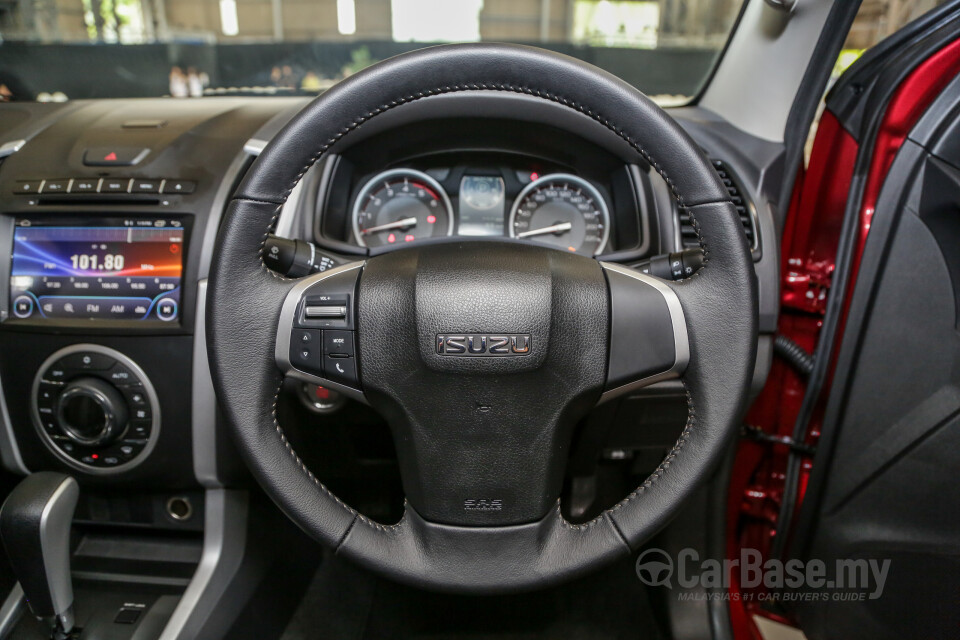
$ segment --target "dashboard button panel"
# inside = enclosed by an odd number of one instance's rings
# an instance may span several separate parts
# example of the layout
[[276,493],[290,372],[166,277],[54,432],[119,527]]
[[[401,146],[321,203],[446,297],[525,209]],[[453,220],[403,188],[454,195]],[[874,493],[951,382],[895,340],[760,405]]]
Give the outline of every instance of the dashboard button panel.
[[190,180],[155,178],[143,178],[115,177],[111,178],[85,177],[78,177],[70,179],[44,179],[20,181],[16,182],[12,192],[17,195],[31,195],[35,194],[52,195],[68,194],[73,195],[121,194],[145,194],[190,195],[196,191],[197,182]]

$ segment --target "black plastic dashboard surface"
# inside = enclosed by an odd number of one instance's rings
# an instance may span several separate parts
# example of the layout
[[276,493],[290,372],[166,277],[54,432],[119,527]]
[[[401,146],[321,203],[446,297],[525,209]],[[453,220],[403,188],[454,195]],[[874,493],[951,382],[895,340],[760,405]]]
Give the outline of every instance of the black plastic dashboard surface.
[[[4,440],[10,443],[2,458],[9,469],[20,472],[46,469],[69,470],[41,441],[31,418],[31,383],[45,360],[64,346],[87,344],[115,350],[138,365],[156,390],[157,409],[162,419],[156,444],[143,462],[107,475],[69,468],[82,482],[175,490],[199,484],[194,458],[194,428],[215,429],[214,416],[198,423],[193,400],[195,388],[194,345],[199,293],[209,267],[214,239],[226,200],[251,159],[244,145],[273,119],[304,104],[304,100],[262,100],[216,99],[188,101],[149,100],[78,101],[53,110],[42,104],[0,105],[0,121],[15,123],[4,131],[0,143],[22,140],[17,150],[0,162],[0,342]],[[209,474],[217,473],[216,450],[205,453],[213,467]],[[207,440],[215,447],[223,435],[211,434]]]

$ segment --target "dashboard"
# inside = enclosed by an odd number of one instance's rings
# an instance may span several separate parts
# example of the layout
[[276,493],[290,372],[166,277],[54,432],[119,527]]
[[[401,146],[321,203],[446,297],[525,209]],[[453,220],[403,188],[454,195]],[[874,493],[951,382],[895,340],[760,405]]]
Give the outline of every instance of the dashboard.
[[[234,193],[262,150],[308,102],[298,98],[221,98],[189,100],[159,99],[81,101],[58,104],[0,104],[0,464],[15,475],[54,470],[73,476],[81,487],[72,528],[77,545],[71,561],[86,593],[106,594],[103,620],[109,623],[123,602],[155,602],[140,619],[183,629],[182,636],[204,635],[194,616],[233,593],[235,567],[245,567],[248,550],[304,543],[256,487],[224,418],[226,399],[217,397],[207,351],[208,275],[216,258],[217,235]],[[616,135],[592,119],[551,103],[517,110],[514,100],[486,94],[441,96],[418,104],[419,120],[399,106],[357,128],[347,145],[335,143],[294,185],[264,240],[263,265],[291,280],[419,243],[534,243],[640,269],[665,267],[668,280],[692,265],[686,258],[700,251],[696,235],[663,179]],[[358,298],[348,293],[319,305],[287,349],[291,362],[322,363],[323,378],[288,373],[279,383],[272,416],[306,469],[341,499],[377,522],[397,522],[405,500],[394,439],[385,419],[350,389],[366,375],[347,323]],[[565,517],[584,522],[613,494],[607,487],[653,471],[684,429],[689,411],[682,381],[667,380],[597,405],[581,423],[569,451],[567,474],[573,489],[558,505]],[[776,219],[763,185],[777,176],[778,146],[747,138],[703,111],[673,112],[713,160],[737,207],[752,246],[760,296],[760,338],[753,390],[758,393],[769,370],[778,305]],[[150,599],[116,585],[149,585]],[[583,483],[600,469],[613,483]]]
[[[147,499],[161,501],[143,512],[163,514],[171,491],[244,482],[245,475],[219,418],[205,351],[206,278],[214,256],[218,228],[231,194],[259,153],[306,101],[298,98],[245,99],[215,98],[187,101],[156,99],[0,105],[0,351],[0,460],[8,470],[67,469],[88,484],[156,489]],[[640,267],[695,247],[696,240],[664,181],[622,139],[591,119],[550,104],[519,122],[512,104],[490,95],[439,97],[434,111],[419,108],[420,121],[400,107],[357,130],[349,146],[335,145],[303,177],[281,209],[273,233],[278,250],[265,256],[268,266],[284,255],[303,268],[291,278],[421,242],[483,239],[542,244],[602,260]],[[710,155],[738,208],[753,249],[761,296],[761,330],[770,335],[776,327],[776,222],[762,187],[777,159],[777,147],[747,138],[695,108],[673,113]],[[367,408],[330,390],[290,380],[279,408],[291,437],[323,438],[323,432],[295,427],[323,414],[326,427],[351,444],[357,476],[371,469],[370,459],[389,458],[389,440],[372,436],[384,423]],[[666,383],[641,392],[653,408],[643,409],[645,417],[674,425],[673,411],[683,412],[682,389]],[[657,432],[634,429],[639,404],[627,396],[610,415],[623,447]],[[341,471],[345,460],[333,456],[315,464]],[[193,525],[161,517],[164,527]],[[757,388],[765,375],[762,345]],[[317,443],[313,451],[336,450]]]

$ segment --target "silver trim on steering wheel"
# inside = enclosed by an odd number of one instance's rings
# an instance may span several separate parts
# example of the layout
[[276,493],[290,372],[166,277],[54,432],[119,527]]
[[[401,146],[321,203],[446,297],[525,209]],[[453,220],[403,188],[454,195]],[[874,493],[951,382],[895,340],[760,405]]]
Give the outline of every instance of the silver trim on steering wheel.
[[647,275],[619,264],[607,262],[601,262],[601,267],[638,280],[654,288],[662,295],[669,310],[674,338],[676,356],[673,366],[667,371],[634,381],[607,391],[603,393],[599,402],[601,403],[661,381],[679,378],[684,372],[690,361],[690,349],[685,316],[678,296],[667,284],[655,277]]

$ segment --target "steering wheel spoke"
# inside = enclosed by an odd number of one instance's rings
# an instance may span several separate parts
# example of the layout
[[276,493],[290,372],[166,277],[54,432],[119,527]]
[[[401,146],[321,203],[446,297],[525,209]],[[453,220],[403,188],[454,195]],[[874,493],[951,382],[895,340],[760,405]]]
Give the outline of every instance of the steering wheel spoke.
[[282,306],[277,333],[275,358],[277,365],[285,375],[336,390],[351,398],[366,402],[360,384],[356,341],[356,290],[364,263],[360,261],[347,264],[303,279],[289,289]]
[[659,381],[680,377],[685,372],[690,360],[690,348],[685,315],[678,296],[667,283],[657,278],[618,264],[603,263],[610,296],[610,342],[606,386],[601,401],[606,401]]

